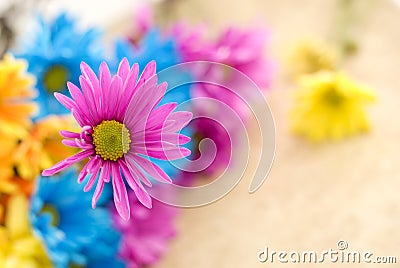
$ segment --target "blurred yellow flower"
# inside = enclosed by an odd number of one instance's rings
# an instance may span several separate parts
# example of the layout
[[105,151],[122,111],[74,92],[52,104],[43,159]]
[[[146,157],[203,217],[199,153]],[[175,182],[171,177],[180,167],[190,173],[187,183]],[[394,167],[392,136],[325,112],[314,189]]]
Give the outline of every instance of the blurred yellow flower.
[[34,187],[35,181],[33,180],[28,180],[21,178],[17,176],[11,176],[9,177],[0,179],[0,196],[1,198],[1,194],[8,195],[19,193],[24,194],[28,197],[32,194]]
[[14,154],[16,166],[16,170],[19,176],[26,179],[32,179],[38,176],[43,169],[47,168],[64,159],[78,152],[77,148],[69,147],[62,144],[62,136],[58,133],[62,129],[67,129],[71,131],[79,132],[79,128],[75,121],[69,116],[60,116],[52,115],[38,121],[33,125],[29,132],[29,135],[23,140]]
[[[0,154],[0,183],[1,185],[2,181],[13,176],[14,175],[13,166],[14,165],[13,160],[13,154],[15,151],[18,145],[19,139],[14,136],[1,134],[1,129],[0,132],[1,137],[0,142],[0,149],[1,147]],[[1,186],[0,188],[0,193],[1,191]]]
[[338,63],[338,53],[334,49],[330,47],[326,44],[321,41],[308,39],[305,39],[298,42],[293,49],[288,59],[288,64],[291,74],[296,77],[300,75],[309,74],[317,72],[323,70],[334,70]]
[[5,224],[0,226],[0,267],[5,268],[19,268],[23,267],[36,268],[42,268],[52,267],[52,264],[47,255],[44,247],[41,241],[33,235],[28,218],[28,199],[23,195],[14,195],[9,200],[6,211]]
[[357,84],[351,80],[343,73],[325,71],[309,75],[303,76],[300,80],[300,89],[296,92],[296,96],[294,106],[291,112],[292,126],[295,133],[305,136],[312,140],[317,142],[326,139],[338,139],[358,133],[369,129],[369,123],[364,106],[375,100],[375,95],[372,90],[364,86]]
[[1,124],[0,133],[2,135],[9,135],[20,138],[26,133],[26,127],[28,127],[30,123],[30,116],[32,116],[36,110],[36,105],[29,99],[35,96],[35,91],[33,90],[34,80],[33,76],[26,73],[27,63],[23,60],[15,60],[13,56],[7,53],[0,62],[0,126]]

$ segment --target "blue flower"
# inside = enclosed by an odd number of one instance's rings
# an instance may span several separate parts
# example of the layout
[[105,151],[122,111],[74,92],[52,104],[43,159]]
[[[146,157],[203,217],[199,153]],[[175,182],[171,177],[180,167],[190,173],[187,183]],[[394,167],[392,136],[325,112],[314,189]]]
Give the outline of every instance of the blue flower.
[[177,48],[175,40],[171,38],[164,38],[161,34],[158,29],[151,29],[140,41],[136,47],[127,40],[118,40],[116,43],[116,52],[115,50],[117,61],[115,62],[120,62],[121,58],[127,57],[130,62],[138,63],[140,68],[139,72],[141,73],[148,62],[155,60],[157,64],[157,71],[160,71],[181,62],[181,57]]
[[50,179],[41,177],[39,178],[36,191],[32,198],[31,202],[30,217],[35,234],[39,236],[43,241],[50,257],[56,267],[65,268],[75,265],[89,267],[95,267],[99,260],[104,259],[110,264],[106,267],[122,267],[116,256],[119,245],[119,234],[112,227],[112,220],[110,212],[107,207],[102,207],[100,200],[96,209],[91,209],[91,194],[83,192],[80,185],[76,183],[75,178],[77,177],[76,170],[70,168],[59,176]]
[[[188,71],[177,68],[170,71],[163,71],[172,66],[182,63],[182,59],[175,41],[172,37],[165,37],[155,28],[150,30],[136,46],[127,41],[120,40],[116,42],[116,46],[115,50],[116,58],[115,62],[120,62],[125,56],[131,62],[138,63],[141,68],[151,61],[155,59],[157,67],[157,73],[159,81],[166,81],[169,85],[167,93],[158,105],[162,105],[166,103],[175,102],[179,104],[187,103],[184,110],[190,110],[190,92],[191,84],[187,84],[179,85],[184,81],[191,81],[191,76]],[[156,164],[162,168],[172,179],[176,178],[180,170],[172,164],[180,165],[178,163],[186,160],[182,159],[176,160],[169,162],[164,160],[154,159],[150,159]],[[193,132],[190,127],[185,127],[181,133],[190,137]],[[193,143],[192,141],[184,146],[192,151]],[[115,71],[118,69],[115,65]],[[144,70],[140,69],[141,73]]]
[[19,57],[25,58],[29,64],[28,71],[37,76],[37,86],[39,93],[37,100],[40,106],[40,110],[37,119],[49,114],[63,114],[68,112],[54,97],[53,93],[57,91],[68,95],[68,91],[66,87],[67,80],[78,84],[80,72],[79,66],[81,61],[84,61],[94,68],[98,67],[101,59],[102,49],[97,41],[99,40],[100,34],[98,30],[92,29],[82,32],[78,31],[76,22],[63,13],[50,23],[46,23],[42,17],[37,18],[37,29],[32,40],[23,40],[27,43],[17,55]]

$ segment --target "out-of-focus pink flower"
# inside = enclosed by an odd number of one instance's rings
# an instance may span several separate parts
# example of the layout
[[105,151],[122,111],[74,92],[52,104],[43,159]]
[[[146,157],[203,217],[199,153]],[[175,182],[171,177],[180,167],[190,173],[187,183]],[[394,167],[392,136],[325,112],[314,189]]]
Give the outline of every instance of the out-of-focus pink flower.
[[[272,67],[272,63],[266,56],[266,52],[268,41],[268,37],[267,32],[264,28],[257,26],[247,29],[243,29],[231,27],[226,29],[214,40],[207,39],[206,33],[206,29],[204,25],[195,27],[191,29],[186,25],[182,23],[178,23],[172,28],[171,33],[176,39],[184,61],[208,61],[221,63],[237,69],[248,76],[261,88],[266,89],[270,84]],[[223,78],[231,80],[235,79],[234,75],[225,74]]]
[[153,10],[150,5],[145,3],[141,3],[137,8],[135,13],[134,14],[133,22],[133,27],[131,35],[128,37],[129,41],[133,44],[137,44],[142,38],[149,30],[151,28],[154,26],[154,14]]
[[[228,133],[228,131],[231,132],[232,127],[230,128],[226,126],[225,127],[218,123],[212,120],[204,118],[200,118],[193,121],[193,127],[196,131],[194,138],[195,148],[199,148],[199,142],[203,139],[207,138],[212,140],[215,144],[216,148],[216,154],[214,160],[210,163],[208,167],[201,172],[208,175],[220,173],[227,167],[231,159],[232,153],[231,135],[235,133]],[[213,149],[206,146],[203,153],[209,153]],[[194,155],[195,158],[200,156],[200,152],[195,150]]]
[[124,221],[118,214],[115,208],[112,208],[113,212],[113,221],[116,228],[121,234],[121,242],[119,252],[120,257],[122,258],[129,268],[133,268],[142,267],[156,263],[167,250],[168,242],[176,233],[176,229],[174,223],[177,213],[177,209],[173,207],[164,204],[154,199],[152,209],[148,209],[142,206],[134,193],[129,192],[129,200],[131,208],[131,216],[129,221]]
[[196,80],[211,81],[220,85],[205,83],[200,83],[193,87],[192,91],[193,97],[208,97],[219,100],[225,103],[235,110],[245,122],[249,114],[249,110],[241,99],[250,100],[260,96],[259,92],[249,92],[249,87],[243,78],[243,74],[250,78],[260,89],[264,91],[269,88],[273,69],[271,60],[266,57],[266,53],[268,37],[266,30],[261,27],[257,26],[247,29],[241,29],[232,27],[225,30],[214,40],[210,39],[206,36],[206,28],[203,26],[198,26],[191,29],[183,23],[179,23],[174,26],[170,32],[176,39],[181,54],[184,61],[203,61],[220,63],[220,65],[211,64],[197,68],[193,68],[193,72]]
[[179,50],[181,54],[182,60],[183,62],[196,61],[206,61],[212,58],[213,50],[213,44],[208,40],[206,38],[207,27],[204,24],[192,27],[190,27],[186,24],[182,22],[178,22],[166,33],[172,36],[176,41]]
[[[270,85],[271,73],[271,61],[265,57],[265,52],[267,45],[267,33],[265,29],[258,27],[250,28],[246,30],[232,27],[225,30],[220,36],[214,44],[212,57],[210,60],[228,65],[240,71],[248,76],[261,88],[265,89]],[[234,76],[229,79],[235,79]]]

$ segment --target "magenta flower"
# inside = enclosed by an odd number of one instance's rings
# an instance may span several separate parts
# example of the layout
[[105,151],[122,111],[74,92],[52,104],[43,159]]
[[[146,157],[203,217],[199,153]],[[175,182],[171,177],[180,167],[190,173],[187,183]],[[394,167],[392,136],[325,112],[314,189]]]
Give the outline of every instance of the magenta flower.
[[113,217],[114,224],[116,228],[121,234],[122,241],[120,243],[119,255],[129,268],[134,268],[147,266],[156,263],[167,250],[167,243],[176,233],[174,222],[177,213],[176,209],[158,201],[154,200],[153,204],[153,208],[149,210],[141,206],[135,195],[130,193],[129,198],[130,205],[133,209],[131,213],[131,219],[128,221],[123,221],[114,210]]
[[186,23],[180,22],[174,25],[168,32],[169,35],[173,36],[177,43],[178,48],[181,54],[182,60],[183,62],[198,61],[205,61],[209,60],[212,56],[214,50],[213,45],[210,41],[205,38],[205,36],[207,29],[205,25],[199,25],[195,27],[189,27]]
[[[224,31],[213,45],[213,52],[212,57],[208,60],[226,64],[240,71],[248,76],[261,88],[266,89],[270,84],[272,65],[269,59],[266,58],[265,54],[267,46],[267,32],[263,28],[256,27],[245,30],[234,28],[229,28]],[[234,75],[231,80],[234,80]],[[233,84],[236,81],[232,81]]]
[[141,3],[136,9],[133,20],[133,25],[132,34],[127,38],[130,40],[132,44],[138,44],[142,37],[146,35],[153,26],[154,24],[154,13],[152,9],[149,5],[145,3]]
[[[212,140],[215,144],[216,148],[215,157],[211,163],[201,172],[207,175],[214,175],[226,169],[228,165],[232,158],[232,136],[235,135],[235,128],[239,126],[223,126],[215,121],[203,117],[197,119],[193,122],[192,126],[195,132],[194,140],[195,144],[194,148],[198,149],[200,140],[208,138]],[[197,150],[193,150],[193,156],[195,159],[199,157],[201,153]],[[211,149],[206,147],[203,152],[205,154],[211,154]],[[192,168],[197,169],[196,162],[194,162]],[[186,177],[190,177],[188,174]],[[203,163],[198,163],[201,165]]]
[[78,182],[82,183],[87,175],[91,174],[83,190],[88,191],[97,183],[92,200],[92,205],[94,209],[105,184],[112,181],[114,202],[119,215],[126,221],[130,216],[130,209],[127,192],[122,175],[123,174],[128,185],[135,193],[138,199],[144,206],[151,208],[152,202],[142,183],[150,187],[151,183],[147,175],[161,182],[171,183],[171,180],[165,172],[147,158],[147,156],[165,160],[179,159],[189,155],[191,151],[179,145],[187,143],[191,139],[176,132],[181,130],[191,120],[192,114],[184,111],[173,112],[177,105],[175,102],[156,107],[166,92],[167,85],[165,82],[158,85],[156,73],[156,65],[154,61],[147,65],[138,80],[138,64],[130,66],[127,59],[123,59],[120,64],[116,75],[112,76],[106,63],[102,63],[99,69],[99,78],[88,65],[82,62],[81,67],[82,74],[79,79],[81,89],[71,83],[67,83],[72,99],[55,92],[56,99],[70,111],[82,129],[80,133],[65,131],[60,132],[64,139],[62,144],[83,149],[79,153],[63,160],[52,167],[43,171],[43,176],[51,176],[72,165],[85,159],[89,159],[78,176]]
[[[266,30],[259,27],[255,27],[245,30],[231,27],[223,31],[216,40],[210,40],[205,37],[205,26],[198,26],[191,29],[181,22],[174,26],[170,32],[177,40],[179,49],[182,55],[184,61],[206,61],[222,63],[236,69],[250,77],[259,87],[266,89],[270,84],[272,72],[272,64],[265,54],[267,47],[268,36]],[[225,78],[231,83],[235,83],[235,75],[229,76],[223,69],[219,71],[220,76]]]
[[[264,91],[269,88],[273,68],[272,63],[265,55],[267,47],[267,33],[263,28],[255,27],[245,30],[237,28],[229,28],[225,30],[214,40],[206,38],[205,34],[206,32],[204,27],[198,26],[191,29],[186,25],[182,23],[178,23],[170,30],[170,34],[177,38],[178,47],[184,61],[202,61],[211,62],[208,66],[204,64],[194,67],[192,71],[197,80],[202,81],[213,81],[213,84],[209,83],[200,83],[193,87],[192,91],[193,97],[209,97],[223,102],[229,105],[245,122],[249,115],[249,110],[241,98],[246,96],[246,99],[252,99],[257,100],[260,95],[256,92],[249,92],[248,86],[244,82],[242,74],[247,76],[259,87]],[[220,65],[216,65],[212,63],[220,63]]]

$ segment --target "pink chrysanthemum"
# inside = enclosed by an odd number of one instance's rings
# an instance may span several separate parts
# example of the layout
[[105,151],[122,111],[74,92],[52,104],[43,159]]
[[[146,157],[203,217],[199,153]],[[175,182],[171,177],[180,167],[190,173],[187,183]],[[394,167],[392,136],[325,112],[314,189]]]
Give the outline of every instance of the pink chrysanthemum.
[[272,75],[272,61],[266,55],[268,36],[266,30],[258,26],[247,29],[241,29],[232,27],[226,29],[215,39],[211,39],[207,38],[205,28],[200,25],[191,29],[186,25],[182,23],[178,23],[172,28],[170,32],[177,40],[178,47],[184,61],[204,61],[210,63],[196,64],[192,71],[197,80],[202,81],[211,81],[214,83],[199,83],[193,88],[192,93],[194,97],[207,97],[222,101],[230,106],[243,120],[247,120],[249,114],[249,110],[241,98],[257,100],[260,96],[259,92],[249,90],[249,80],[244,78],[243,74],[250,78],[257,86],[263,90],[268,89]]
[[154,264],[160,259],[167,249],[168,241],[176,234],[176,230],[174,220],[177,214],[177,209],[173,207],[164,204],[154,199],[152,210],[148,210],[141,206],[135,195],[130,193],[129,198],[130,204],[133,209],[131,213],[131,219],[128,221],[123,221],[114,209],[113,220],[115,227],[121,234],[121,239],[119,251],[119,256],[126,263],[128,268],[135,268],[142,267]]
[[[272,61],[265,56],[268,42],[268,38],[267,31],[261,27],[253,27],[246,30],[232,27],[224,30],[215,40],[207,39],[205,35],[206,31],[204,26],[198,26],[191,29],[182,23],[178,23],[172,28],[171,33],[177,40],[178,46],[184,61],[206,61],[215,62],[227,65],[247,75],[260,87],[264,89],[269,88],[272,72]],[[213,76],[220,76],[231,84],[237,83],[235,75],[230,75],[226,73],[224,68],[217,70],[213,70]],[[210,70],[208,70],[206,75],[210,75]]]
[[175,102],[156,107],[165,94],[167,86],[165,82],[158,85],[155,62],[149,62],[138,80],[138,73],[139,67],[135,63],[131,68],[126,58],[120,64],[116,75],[112,76],[106,63],[100,65],[98,78],[88,65],[82,62],[81,67],[80,85],[81,89],[72,83],[68,83],[68,88],[72,98],[55,92],[56,99],[70,111],[82,129],[80,134],[61,130],[60,134],[64,137],[63,144],[83,149],[79,153],[63,160],[52,167],[43,171],[43,176],[50,176],[84,159],[89,159],[78,176],[78,182],[82,183],[87,175],[91,174],[83,190],[88,192],[94,185],[97,179],[97,185],[92,200],[93,209],[106,183],[112,181],[114,202],[119,215],[125,220],[130,219],[130,209],[127,192],[122,175],[123,174],[129,187],[134,191],[139,201],[150,209],[152,205],[151,198],[141,183],[151,187],[147,174],[158,181],[170,183],[171,181],[167,174],[146,157],[168,160],[178,159],[189,155],[191,151],[179,145],[187,143],[191,139],[178,133],[191,119],[192,113],[183,111],[173,112],[177,105]]

